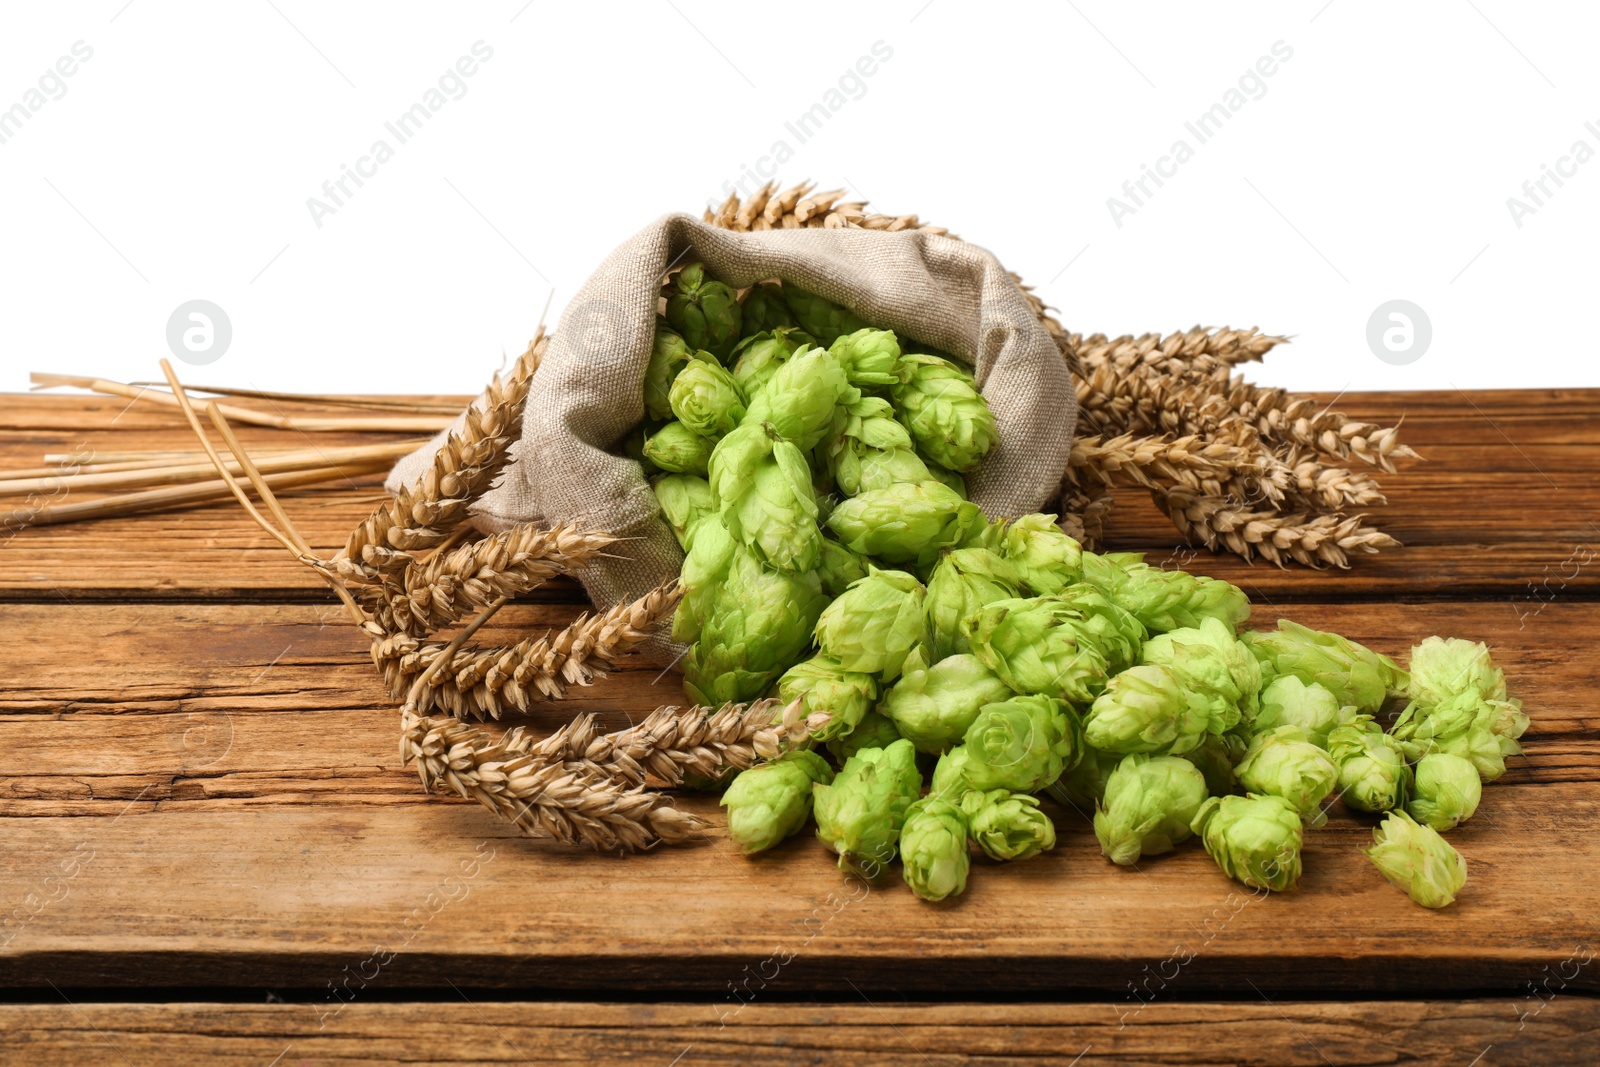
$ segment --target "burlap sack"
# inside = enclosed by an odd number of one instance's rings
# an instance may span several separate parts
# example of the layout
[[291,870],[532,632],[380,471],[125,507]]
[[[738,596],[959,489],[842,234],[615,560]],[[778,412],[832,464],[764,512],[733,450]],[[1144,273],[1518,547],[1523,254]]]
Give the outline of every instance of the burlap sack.
[[[626,558],[600,560],[580,574],[588,593],[601,609],[636,597],[676,575],[684,557],[639,465],[618,453],[620,440],[643,418],[642,382],[652,349],[661,279],[672,264],[699,258],[714,276],[737,288],[775,276],[848,307],[865,320],[973,363],[979,386],[997,420],[1001,443],[967,479],[969,494],[991,517],[1036,512],[1055,496],[1070,453],[1076,414],[1076,394],[1059,349],[1032,312],[1024,295],[993,255],[967,242],[918,231],[887,232],[853,228],[776,230],[744,233],[720,229],[683,213],[661,217],[617,248],[577,293],[555,329],[526,405],[522,436],[503,480],[473,507],[473,523],[484,532],[498,532],[520,522],[568,522],[630,538],[615,550]],[[443,434],[396,465],[385,484],[391,492],[421,476],[443,439]]]

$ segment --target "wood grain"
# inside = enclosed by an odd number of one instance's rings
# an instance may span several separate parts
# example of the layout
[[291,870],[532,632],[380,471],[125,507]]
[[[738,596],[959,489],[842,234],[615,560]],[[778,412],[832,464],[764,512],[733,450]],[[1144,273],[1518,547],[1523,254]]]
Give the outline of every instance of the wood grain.
[[470,1000],[463,994],[443,1003],[349,1003],[336,1015],[309,1003],[0,1005],[0,1025],[7,1037],[0,1064],[74,1067],[88,1061],[171,1067],[188,1064],[338,1064],[351,1067],[394,1063],[652,1065],[687,1067],[758,1063],[775,1067],[923,1067],[967,1063],[1056,1067],[1166,1063],[1202,1067],[1320,1067],[1327,1064],[1398,1064],[1420,1067],[1562,1067],[1592,1064],[1600,1026],[1600,1001],[1574,996],[1399,1002],[1219,1002],[1148,1004],[1136,1014],[1116,1003],[999,1005],[964,1003],[749,1004],[733,1015],[706,1004],[529,1003]]
[[[783,977],[793,990],[897,989],[1027,994],[1128,987],[1181,951],[1195,954],[1175,984],[1188,996],[1235,990],[1241,973],[1266,991],[1510,989],[1587,942],[1599,941],[1600,759],[1591,656],[1600,628],[1588,604],[1556,603],[1520,631],[1500,604],[1306,604],[1295,615],[1395,654],[1436,630],[1491,640],[1532,717],[1525,758],[1488,791],[1479,815],[1454,835],[1474,874],[1458,906],[1437,915],[1409,905],[1359,854],[1372,820],[1343,814],[1309,838],[1302,891],[1255,902],[1194,847],[1126,871],[1105,863],[1083,817],[1055,808],[1062,844],[1036,862],[975,869],[968,896],[948,907],[921,906],[895,882],[856,899],[814,839],[799,839],[754,862],[735,856],[708,797],[680,801],[716,823],[703,843],[624,860],[520,838],[476,805],[426,797],[394,757],[394,715],[352,626],[312,605],[17,604],[7,618],[33,637],[0,666],[0,831],[18,861],[0,873],[0,902],[14,902],[3,984],[323,985],[378,946],[406,942],[384,980],[396,987],[458,986],[717,991],[778,951],[795,954]],[[615,723],[677,696],[675,677],[644,668],[624,671],[534,719],[545,728],[587,709]],[[576,607],[523,604],[497,618],[488,640],[564,623]],[[463,882],[461,867],[481,845],[494,857]],[[63,888],[58,869],[86,850],[93,856]],[[411,932],[442,893],[465,895]],[[1589,970],[1572,987],[1600,989]]]

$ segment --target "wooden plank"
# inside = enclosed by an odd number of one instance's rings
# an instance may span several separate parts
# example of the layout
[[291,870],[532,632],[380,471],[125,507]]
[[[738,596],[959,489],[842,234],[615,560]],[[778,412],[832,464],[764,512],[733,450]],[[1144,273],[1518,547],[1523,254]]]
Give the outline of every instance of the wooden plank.
[[[1600,400],[1600,390],[1474,393],[1471,398],[1486,414],[1463,415],[1464,402],[1435,394],[1352,395],[1339,400],[1354,415],[1412,402],[1433,415],[1408,421],[1408,433],[1430,460],[1382,479],[1392,503],[1373,512],[1373,521],[1405,542],[1406,548],[1358,560],[1348,573],[1284,569],[1179,546],[1171,525],[1141,492],[1122,490],[1108,530],[1113,548],[1151,550],[1151,558],[1237,582],[1266,598],[1374,597],[1408,590],[1506,598],[1510,610],[1527,612],[1554,598],[1591,597],[1600,591],[1600,568],[1592,565],[1600,539],[1594,508],[1586,504],[1600,480],[1600,429],[1573,415]],[[168,514],[0,533],[0,600],[127,598],[325,600],[320,583],[252,525],[235,505]],[[14,429],[0,430],[0,465],[35,466],[44,453],[78,446],[123,447],[134,437],[145,447],[191,447],[191,439],[167,412],[136,404],[122,419],[141,418],[136,434],[108,428],[120,409],[73,397],[0,397],[0,423]],[[380,479],[371,476],[347,486],[292,492],[285,498],[312,545],[332,551],[381,497]],[[244,428],[247,444],[304,444],[308,437]],[[556,581],[535,598],[576,603],[583,595],[574,583]],[[358,442],[356,436],[316,435],[329,446]],[[1514,419],[1513,445],[1501,439],[1486,418],[1503,429]]]
[[658,1065],[681,1067],[733,1064],[911,1067],[965,1063],[1059,1067],[1169,1063],[1194,1067],[1404,1063],[1418,1067],[1555,1067],[1593,1063],[1594,1042],[1600,1034],[1600,1002],[1577,996],[1488,1000],[1149,1004],[1134,1016],[1122,1004],[751,1004],[724,1019],[716,1005],[465,1001],[439,1003],[350,1003],[336,1017],[308,1004],[0,1004],[0,1027],[7,1036],[0,1063],[72,1067],[91,1061],[142,1065],[311,1063],[366,1067],[398,1063]]
[[[1294,612],[1306,624],[1337,629],[1392,654],[1433,631],[1490,639],[1533,720],[1525,758],[1487,792],[1479,815],[1453,835],[1473,874],[1457,906],[1437,914],[1410,905],[1359,855],[1372,821],[1341,813],[1308,839],[1302,891],[1260,901],[1225,879],[1195,846],[1125,871],[1105,863],[1084,819],[1056,809],[1061,846],[1040,859],[1006,867],[977,863],[968,895],[952,906],[925,907],[894,883],[866,892],[842,880],[815,839],[798,839],[753,862],[733,855],[709,798],[681,801],[716,824],[702,843],[622,860],[517,837],[473,804],[425,799],[394,757],[394,716],[352,626],[313,605],[75,604],[7,608],[9,632],[29,635],[0,660],[0,833],[11,859],[0,873],[3,985],[323,986],[381,944],[397,954],[384,975],[396,988],[491,987],[724,991],[776,952],[790,954],[784,989],[960,991],[996,996],[1124,987],[1162,969],[1180,947],[1194,957],[1169,986],[1174,997],[1236,992],[1244,974],[1270,996],[1313,990],[1515,989],[1599,934],[1600,764],[1593,656],[1600,623],[1586,604],[1558,603],[1517,631],[1498,604],[1306,604]],[[627,671],[536,720],[547,726],[582,708],[618,721],[677,695],[651,671]],[[575,608],[532,604],[509,611],[490,641],[519,627],[559,625]],[[1589,967],[1571,988],[1600,989]]]

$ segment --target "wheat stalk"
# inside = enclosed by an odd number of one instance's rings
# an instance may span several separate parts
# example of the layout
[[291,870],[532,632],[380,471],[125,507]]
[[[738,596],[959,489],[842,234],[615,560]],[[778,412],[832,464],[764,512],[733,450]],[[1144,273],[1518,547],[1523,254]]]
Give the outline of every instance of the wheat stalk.
[[374,641],[372,654],[391,691],[397,698],[436,662],[440,668],[416,699],[421,710],[442,709],[458,717],[498,718],[507,710],[526,711],[536,699],[557,700],[564,698],[570,685],[587,686],[614,667],[621,657],[637,649],[674,610],[683,592],[671,581],[632,602],[623,603],[593,615],[585,615],[552,636],[531,637],[509,647],[451,652],[436,644],[425,644],[409,634],[391,634]]
[[778,181],[769,181],[744,201],[734,192],[716,208],[704,211],[704,221],[723,228],[742,232],[809,227],[833,228],[850,227],[890,231],[913,229],[938,234],[948,234],[943,228],[922,223],[916,215],[888,215],[865,212],[865,201],[844,201],[845,189],[814,193],[814,183],[804,182],[782,190]]
[[1183,487],[1152,493],[1154,499],[1185,537],[1214,549],[1225,549],[1248,560],[1257,555],[1281,566],[1286,558],[1314,568],[1330,565],[1347,569],[1351,552],[1371,553],[1400,544],[1393,537],[1364,524],[1364,516],[1293,514],[1244,510],[1227,500],[1201,495]]

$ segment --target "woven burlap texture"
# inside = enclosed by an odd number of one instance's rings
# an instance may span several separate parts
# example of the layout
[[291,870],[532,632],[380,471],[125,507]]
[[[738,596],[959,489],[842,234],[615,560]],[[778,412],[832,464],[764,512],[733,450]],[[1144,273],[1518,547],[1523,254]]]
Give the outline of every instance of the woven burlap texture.
[[[639,465],[620,453],[619,442],[643,418],[642,381],[651,353],[660,283],[671,266],[700,259],[714,276],[737,288],[775,277],[847,306],[865,320],[970,362],[999,427],[1001,443],[967,479],[970,497],[993,518],[1037,511],[1055,496],[1068,461],[1076,415],[1076,396],[1067,365],[1015,282],[991,253],[958,239],[916,231],[887,232],[853,228],[776,230],[743,233],[720,229],[685,214],[669,214],[618,246],[565,309],[534,380],[514,458],[502,479],[472,508],[474,526],[495,533],[520,522],[567,522],[629,538],[579,576],[600,609],[635,598],[676,575],[684,557]],[[442,436],[397,463],[385,485],[392,492],[422,476]]]

